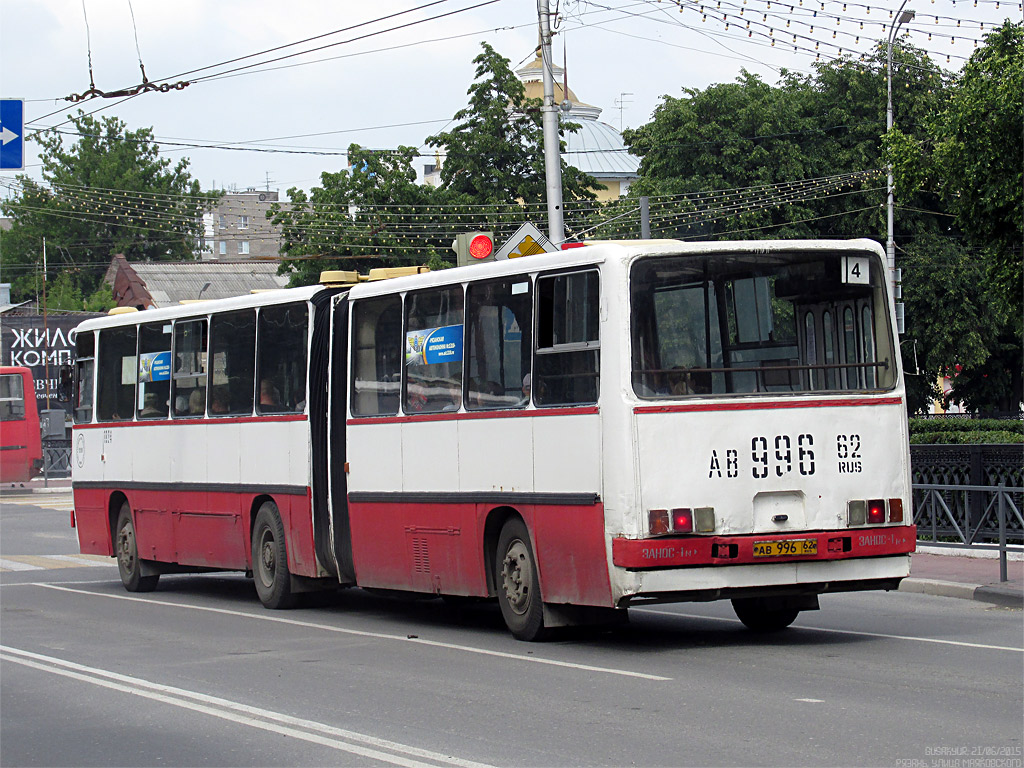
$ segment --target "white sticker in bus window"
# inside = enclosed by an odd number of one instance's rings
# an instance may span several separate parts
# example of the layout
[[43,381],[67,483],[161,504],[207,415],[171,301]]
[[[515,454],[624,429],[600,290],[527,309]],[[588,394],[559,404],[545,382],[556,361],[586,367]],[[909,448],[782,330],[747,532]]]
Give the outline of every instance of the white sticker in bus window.
[[516,295],[528,293],[529,289],[529,282],[519,282],[521,283],[516,283],[511,286],[511,295]]
[[443,327],[407,332],[405,354],[407,365],[428,365],[437,363],[456,362],[462,362],[463,336],[463,326],[461,324]]
[[855,284],[868,285],[870,282],[869,261],[868,257],[862,256],[844,256],[842,261],[843,281],[844,284]]
[[126,356],[122,358],[121,385],[133,385],[136,380],[136,356]]

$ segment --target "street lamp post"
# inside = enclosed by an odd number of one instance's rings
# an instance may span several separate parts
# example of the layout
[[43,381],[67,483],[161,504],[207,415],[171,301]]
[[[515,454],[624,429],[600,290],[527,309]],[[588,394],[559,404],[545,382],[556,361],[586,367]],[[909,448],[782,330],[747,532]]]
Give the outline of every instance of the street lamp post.
[[[904,10],[908,0],[903,0],[897,12],[889,33],[887,48],[887,106],[886,121],[887,133],[892,129],[894,121],[893,114],[892,91],[893,46],[900,26],[912,20],[915,16],[915,12],[911,10]],[[891,286],[895,287],[895,274],[894,215],[894,201],[892,163],[887,164],[887,241],[886,245],[887,263]]]

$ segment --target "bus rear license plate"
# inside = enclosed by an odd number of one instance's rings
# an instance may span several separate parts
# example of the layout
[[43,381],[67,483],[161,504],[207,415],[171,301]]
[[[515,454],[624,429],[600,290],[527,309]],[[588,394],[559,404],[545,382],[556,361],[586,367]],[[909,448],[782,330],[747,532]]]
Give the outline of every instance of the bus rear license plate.
[[804,539],[767,541],[755,541],[753,547],[753,556],[758,557],[803,556],[812,556],[817,554],[817,539]]

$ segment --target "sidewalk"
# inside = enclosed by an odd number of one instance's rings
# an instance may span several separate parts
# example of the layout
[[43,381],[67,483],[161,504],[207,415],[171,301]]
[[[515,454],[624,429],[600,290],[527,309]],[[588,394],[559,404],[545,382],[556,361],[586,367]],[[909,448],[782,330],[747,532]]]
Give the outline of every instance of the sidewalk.
[[915,592],[941,596],[972,599],[1008,607],[1021,608],[1024,604],[1024,561],[1019,554],[1010,553],[1007,564],[1008,582],[1000,582],[1000,569],[998,551],[970,551],[962,549],[941,548],[922,545],[911,557],[911,574],[900,584],[900,591]]

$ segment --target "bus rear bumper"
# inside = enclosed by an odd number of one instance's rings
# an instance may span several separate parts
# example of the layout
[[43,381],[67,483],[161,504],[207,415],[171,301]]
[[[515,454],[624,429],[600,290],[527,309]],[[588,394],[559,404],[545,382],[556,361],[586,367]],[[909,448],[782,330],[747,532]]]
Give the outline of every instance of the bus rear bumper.
[[840,560],[791,562],[748,565],[663,569],[633,573],[632,585],[618,595],[617,603],[619,607],[652,602],[698,602],[747,597],[814,595],[832,592],[897,589],[901,580],[909,574],[910,562],[909,553],[885,556]]
[[784,562],[802,563],[833,561],[911,553],[916,547],[916,526],[866,528],[783,534],[762,534],[727,536],[692,536],[669,538],[630,539],[619,537],[612,540],[613,565],[627,569],[638,570],[702,566],[772,565]]

